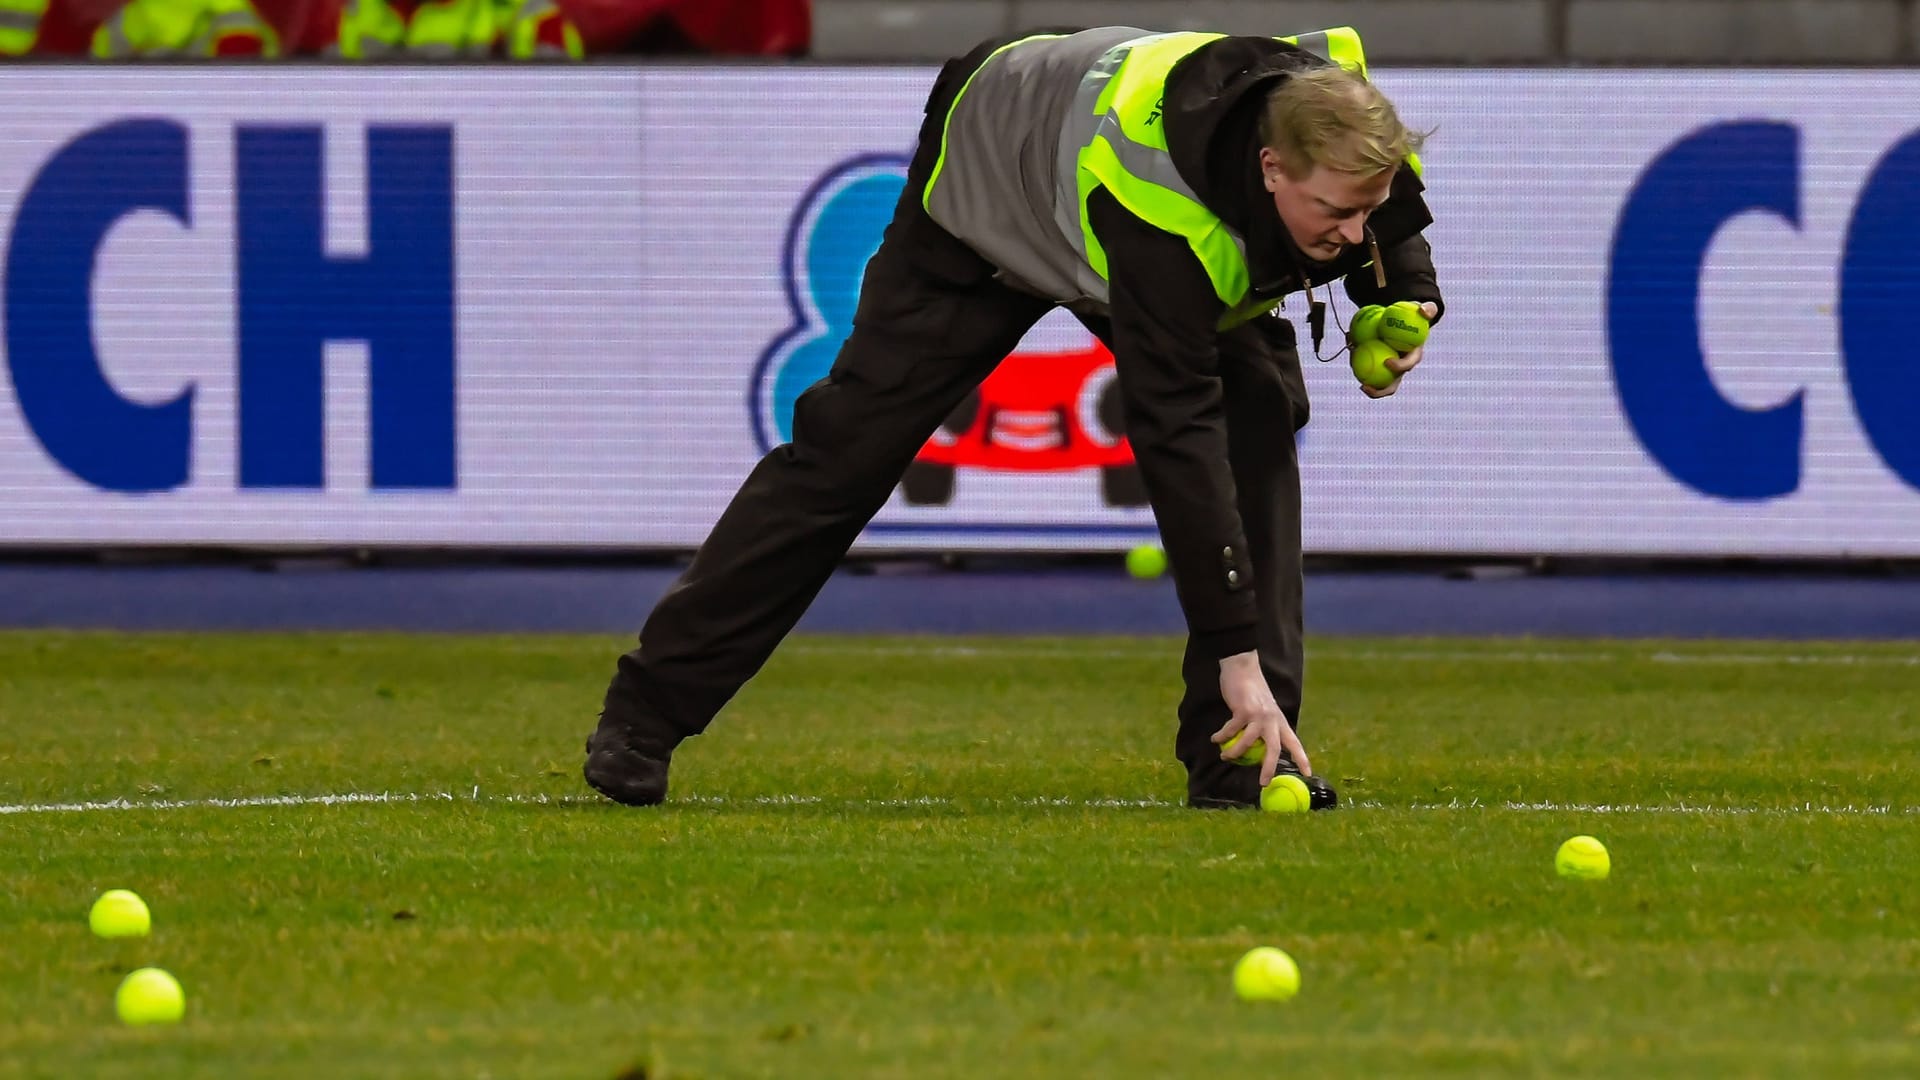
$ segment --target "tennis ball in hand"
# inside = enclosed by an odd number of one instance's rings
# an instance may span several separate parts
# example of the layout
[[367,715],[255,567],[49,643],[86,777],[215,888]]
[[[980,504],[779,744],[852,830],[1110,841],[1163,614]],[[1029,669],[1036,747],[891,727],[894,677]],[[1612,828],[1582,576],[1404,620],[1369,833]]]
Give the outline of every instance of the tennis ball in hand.
[[1233,986],[1238,997],[1247,1001],[1284,1001],[1296,996],[1300,986],[1300,974],[1295,961],[1285,952],[1275,947],[1261,946],[1248,951],[1236,964],[1233,971]]
[[1403,301],[1386,308],[1379,322],[1378,339],[1402,355],[1425,343],[1431,327],[1418,303]]
[[1591,836],[1581,835],[1566,840],[1559,848],[1555,860],[1556,869],[1561,877],[1584,880],[1599,880],[1607,878],[1610,872],[1610,857],[1606,848],[1599,840]]
[[[1243,765],[1257,765],[1263,763],[1265,756],[1265,747],[1263,739],[1255,738],[1246,747],[1242,753],[1227,760],[1233,763]],[[1228,747],[1232,745],[1233,740],[1229,740]],[[1235,739],[1242,737],[1236,734]]]
[[130,1025],[176,1024],[183,1018],[185,1005],[182,988],[172,975],[158,968],[143,968],[130,973],[122,982],[115,995],[116,1012],[123,1022]]
[[128,890],[116,889],[105,892],[95,901],[89,913],[89,925],[94,935],[109,939],[146,936],[150,929],[150,912],[144,901],[136,894]]
[[1379,335],[1379,327],[1386,310],[1382,305],[1367,305],[1358,310],[1349,324],[1348,334],[1350,343],[1356,343],[1377,339]]
[[1166,552],[1156,544],[1142,544],[1131,549],[1126,556],[1126,567],[1132,577],[1140,579],[1156,578],[1165,573],[1168,567]]
[[1387,361],[1396,359],[1398,355],[1392,347],[1381,341],[1373,340],[1359,343],[1351,347],[1350,366],[1354,374],[1362,384],[1375,389],[1383,389],[1391,385],[1397,376],[1385,366]]
[[1287,772],[1275,776],[1261,792],[1260,801],[1262,810],[1271,813],[1295,814],[1308,812],[1311,807],[1311,792],[1301,777]]

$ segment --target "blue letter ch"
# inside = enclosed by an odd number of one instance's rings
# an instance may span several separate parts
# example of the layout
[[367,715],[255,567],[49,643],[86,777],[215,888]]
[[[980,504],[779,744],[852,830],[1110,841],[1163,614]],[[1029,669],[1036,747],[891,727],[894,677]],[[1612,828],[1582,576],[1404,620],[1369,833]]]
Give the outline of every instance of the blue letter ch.
[[[320,488],[324,483],[322,346],[329,340],[364,340],[370,345],[370,481],[375,488],[452,488],[456,479],[451,130],[446,127],[373,127],[367,132],[369,254],[357,258],[330,257],[324,252],[322,132],[314,127],[240,127],[235,144],[240,485],[254,488]],[[19,204],[6,261],[5,305],[7,358],[22,415],[49,455],[77,476],[102,490],[160,492],[189,482],[193,387],[158,405],[129,401],[109,385],[94,347],[90,287],[101,245],[118,220],[139,210],[157,210],[191,227],[187,130],[173,121],[146,119],[117,122],[84,134],[58,151],[36,175]]]

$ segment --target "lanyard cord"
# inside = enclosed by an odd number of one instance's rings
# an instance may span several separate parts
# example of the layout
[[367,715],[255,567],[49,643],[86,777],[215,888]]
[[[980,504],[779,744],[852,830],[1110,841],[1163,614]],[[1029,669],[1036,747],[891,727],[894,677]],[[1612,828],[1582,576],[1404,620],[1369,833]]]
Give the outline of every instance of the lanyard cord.
[[[1293,258],[1295,268],[1305,286],[1309,301],[1308,321],[1315,358],[1324,364],[1339,358],[1350,350],[1345,344],[1331,356],[1322,356],[1321,349],[1325,334],[1328,304],[1317,298],[1313,291],[1315,286],[1298,259]],[[1386,287],[1384,263],[1377,241],[1370,227],[1363,227],[1371,259],[1371,265],[1376,286],[1382,290]],[[1351,319],[1343,321],[1336,311],[1335,326],[1342,330],[1342,339],[1346,341],[1346,333]],[[1334,297],[1335,291],[1329,286],[1328,294],[1330,299]]]

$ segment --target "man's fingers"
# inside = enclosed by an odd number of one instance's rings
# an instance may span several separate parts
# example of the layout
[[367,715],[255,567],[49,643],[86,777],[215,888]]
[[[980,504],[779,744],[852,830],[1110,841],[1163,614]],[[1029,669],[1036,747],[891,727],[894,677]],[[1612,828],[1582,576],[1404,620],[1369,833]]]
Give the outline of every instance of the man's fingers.
[[[1262,765],[1259,780],[1261,787],[1267,786],[1272,780],[1275,774],[1280,757],[1282,747],[1278,739],[1268,739],[1265,745],[1266,752]],[[1280,726],[1283,730],[1287,725],[1282,721]]]
[[1403,355],[1393,357],[1384,361],[1383,366],[1396,377],[1386,387],[1376,388],[1361,384],[1361,389],[1369,398],[1378,399],[1390,396],[1396,392],[1400,383],[1400,378],[1417,366],[1423,356],[1423,345]]
[[1438,316],[1439,312],[1438,305],[1432,302],[1421,302],[1420,309],[1424,317],[1430,322]]
[[1231,716],[1226,724],[1211,736],[1211,741],[1216,744],[1223,744],[1248,727],[1250,721],[1237,716]]
[[1313,775],[1309,759],[1292,726],[1283,719],[1279,726],[1279,739],[1304,777]]
[[1223,760],[1232,760],[1242,755],[1246,750],[1258,737],[1250,724],[1241,730],[1238,735],[1231,739],[1222,747],[1221,756]]

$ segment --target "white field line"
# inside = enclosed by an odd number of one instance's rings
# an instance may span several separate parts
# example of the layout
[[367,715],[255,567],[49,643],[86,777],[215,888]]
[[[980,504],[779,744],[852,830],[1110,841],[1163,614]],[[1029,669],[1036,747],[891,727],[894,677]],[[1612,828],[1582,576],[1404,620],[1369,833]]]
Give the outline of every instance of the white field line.
[[[476,790],[471,793],[356,793],[173,800],[120,800],[55,803],[0,804],[0,815],[327,806],[373,804],[441,803],[545,805],[586,805],[606,802],[594,795],[482,795]],[[1496,812],[1727,817],[1920,816],[1920,806],[1797,804],[1771,807],[1700,804],[1627,804],[1457,800],[1391,804],[1372,799],[1343,804],[1350,809],[1423,812]],[[671,801],[676,805],[727,807],[823,806],[850,809],[980,808],[1049,808],[1097,809],[1174,808],[1183,804],[1163,799],[979,798],[831,799],[791,794],[738,799],[721,796],[695,796]]]
[[[1489,651],[1419,649],[1353,649],[1324,645],[1308,647],[1309,658],[1380,661],[1540,663],[1546,664],[1639,661],[1664,664],[1737,665],[1763,664],[1920,667],[1920,654],[1681,653],[1668,650],[1637,652],[1621,649],[1617,642],[1606,642],[1589,651],[1513,650]],[[1021,647],[990,645],[911,644],[866,646],[851,643],[795,642],[781,651],[799,655],[916,656],[950,659],[1177,659],[1180,650],[1172,643],[1138,645]]]

